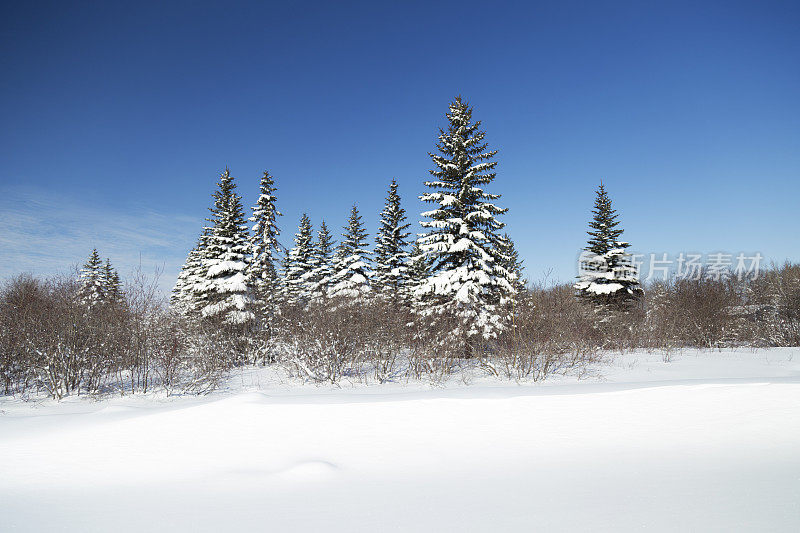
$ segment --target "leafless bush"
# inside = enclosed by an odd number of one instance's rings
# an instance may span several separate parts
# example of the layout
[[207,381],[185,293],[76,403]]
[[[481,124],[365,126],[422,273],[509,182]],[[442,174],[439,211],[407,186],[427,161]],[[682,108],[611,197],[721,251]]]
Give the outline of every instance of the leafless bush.
[[303,308],[288,305],[281,313],[274,328],[280,360],[289,363],[298,375],[310,380],[336,382],[345,377],[366,381],[371,376],[380,382],[395,378],[397,359],[406,344],[403,325],[407,318],[407,311],[380,301],[359,300],[355,301],[337,300],[313,303]]
[[269,329],[246,329],[185,317],[170,310],[158,291],[155,280],[135,273],[119,301],[89,306],[80,301],[77,284],[70,278],[37,279],[23,274],[0,285],[0,394],[27,394],[43,392],[57,398],[73,394],[136,393],[158,388],[169,392],[203,393],[215,389],[233,366],[249,364],[279,364],[306,380],[335,383],[345,380],[365,382],[420,378],[439,383],[468,368],[511,379],[542,379],[554,373],[580,372],[607,350],[656,349],[668,354],[684,347],[763,346],[800,345],[800,265],[787,264],[771,268],[754,281],[731,279],[672,280],[650,284],[638,306],[612,309],[576,298],[571,285],[530,287],[506,309],[509,326],[496,338],[478,341],[473,338],[453,339],[456,322],[440,315],[436,320],[413,313],[409,308],[377,299],[321,301],[304,307],[284,306],[271,319]]
[[800,264],[792,264],[787,262],[780,266],[774,265],[748,286],[747,297],[748,308],[746,309],[757,338],[767,344],[775,346],[800,346]]
[[720,346],[723,341],[731,333],[730,328],[732,321],[730,309],[740,303],[733,288],[733,283],[729,280],[699,279],[701,280],[678,280],[674,287],[672,305],[681,311],[677,316],[675,327],[677,333],[688,345],[711,348]]
[[111,359],[116,347],[114,339],[121,328],[117,316],[104,314],[101,308],[90,309],[79,304],[76,284],[70,280],[54,279],[43,282],[28,276],[20,276],[7,282],[0,297],[2,321],[2,370],[5,393],[25,392],[32,388],[45,390],[57,399],[67,394],[98,391],[112,363]]
[[55,398],[61,398],[70,394],[114,392],[146,392],[154,382],[171,388],[181,384],[179,374],[199,366],[190,361],[189,338],[195,333],[168,310],[156,287],[156,279],[135,275],[120,300],[90,306],[79,300],[77,283],[68,278],[54,278],[43,282],[27,275],[8,280],[0,291],[0,372],[3,394],[43,391]]
[[48,288],[40,281],[28,275],[21,275],[7,281],[0,292],[0,377],[4,394],[28,390],[34,379],[34,362],[37,357],[36,349],[27,341],[39,331],[40,314],[49,302]]
[[457,317],[442,315],[434,316],[408,315],[407,331],[409,332],[408,339],[408,362],[406,370],[408,377],[415,379],[427,379],[434,383],[444,382],[451,374],[459,369],[465,359],[474,358],[480,361],[485,345],[475,343],[475,338],[471,339],[465,336],[454,338],[452,332],[458,330],[465,330]]
[[511,326],[501,336],[496,345],[496,356],[503,373],[507,378],[539,380],[553,373],[566,372],[595,359],[601,337],[595,325],[596,318],[595,309],[583,301],[576,299],[570,286],[562,285],[548,288],[535,287],[517,298],[513,307],[513,318]]

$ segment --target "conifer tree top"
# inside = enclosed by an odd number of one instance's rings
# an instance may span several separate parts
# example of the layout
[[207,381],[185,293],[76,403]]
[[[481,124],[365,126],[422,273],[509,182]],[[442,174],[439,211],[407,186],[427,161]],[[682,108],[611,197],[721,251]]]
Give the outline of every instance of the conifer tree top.
[[362,217],[358,211],[357,205],[354,204],[351,209],[347,224],[344,228],[344,231],[339,249],[340,254],[346,256],[357,254],[369,255],[371,252],[366,248],[368,235],[362,223]]
[[616,229],[619,224],[617,211],[612,208],[612,203],[601,181],[596,193],[596,197],[593,212],[593,218],[589,225],[592,230],[586,233],[590,236],[586,250],[598,255],[602,255],[607,253],[614,248],[626,248],[628,244],[617,239],[623,234],[623,229]]
[[[275,224],[277,216],[282,216],[282,214],[275,206],[277,188],[274,183],[274,178],[265,170],[260,181],[260,193],[256,204],[252,209],[253,215],[249,220],[255,223],[252,229],[257,234],[267,239],[273,240],[280,234],[280,230]],[[277,248],[277,241],[268,243]]]
[[83,266],[82,273],[89,275],[99,272],[104,260],[100,259],[100,255],[97,251],[97,248],[93,248],[91,254],[89,254],[89,258]]
[[323,219],[322,221],[318,233],[317,247],[321,256],[328,258],[333,250],[334,242],[326,223]]
[[213,193],[214,205],[210,209],[213,218],[207,219],[214,224],[211,233],[212,237],[218,241],[222,239],[238,239],[245,235],[246,229],[244,214],[241,198],[236,192],[236,185],[226,166],[219,179],[217,190]]

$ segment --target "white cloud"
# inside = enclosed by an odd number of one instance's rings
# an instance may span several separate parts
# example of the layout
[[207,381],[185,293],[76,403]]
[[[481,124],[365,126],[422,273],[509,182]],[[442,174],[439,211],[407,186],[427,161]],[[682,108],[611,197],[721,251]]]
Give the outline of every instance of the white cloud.
[[140,265],[146,274],[162,271],[159,281],[161,288],[166,291],[170,289],[189,249],[199,234],[203,221],[197,218],[179,214],[158,212],[141,206],[127,206],[123,211],[38,189],[19,187],[2,187],[0,193],[0,279],[26,272],[41,275],[69,272],[73,267],[84,262],[93,248],[97,248],[103,258],[108,257],[124,277]]

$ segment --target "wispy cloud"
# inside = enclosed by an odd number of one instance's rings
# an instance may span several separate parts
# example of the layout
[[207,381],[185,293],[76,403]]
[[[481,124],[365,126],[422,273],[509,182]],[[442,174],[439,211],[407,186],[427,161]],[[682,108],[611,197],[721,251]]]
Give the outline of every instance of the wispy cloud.
[[157,212],[144,207],[130,206],[120,210],[74,198],[59,196],[44,190],[20,187],[0,187],[0,279],[24,272],[45,275],[67,272],[73,267],[84,262],[93,248],[97,248],[103,258],[108,257],[124,277],[140,265],[146,274],[161,270],[160,285],[165,292],[171,287],[188,250],[198,235],[203,220],[181,214]]

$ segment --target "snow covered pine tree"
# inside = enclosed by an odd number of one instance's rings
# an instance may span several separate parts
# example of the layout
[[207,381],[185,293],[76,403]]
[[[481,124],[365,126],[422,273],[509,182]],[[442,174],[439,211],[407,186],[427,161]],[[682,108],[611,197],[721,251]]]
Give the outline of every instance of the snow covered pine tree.
[[107,257],[102,273],[103,299],[105,302],[114,304],[120,302],[122,295],[122,290],[121,281],[118,272],[112,266],[109,259]]
[[370,281],[369,252],[366,248],[367,239],[368,235],[364,228],[356,205],[353,205],[345,231],[342,235],[343,239],[337,251],[334,263],[334,273],[331,280],[329,292],[330,297],[341,297],[356,298],[363,297],[371,291]]
[[104,288],[103,263],[96,249],[93,250],[84,266],[80,271],[79,280],[80,285],[78,295],[82,303],[88,307],[91,308],[104,302]]
[[415,241],[412,247],[408,260],[408,280],[405,297],[410,301],[413,301],[416,291],[428,278],[430,270],[430,261],[421,250],[419,246],[419,242]]
[[80,270],[78,296],[83,304],[91,309],[100,304],[119,303],[122,297],[122,286],[118,272],[112,266],[108,258],[104,264],[95,248],[87,261],[81,271]]
[[612,203],[604,187],[601,182],[596,194],[593,217],[590,227],[592,231],[587,232],[590,238],[586,247],[580,257],[580,267],[579,280],[574,286],[580,297],[588,298],[598,304],[616,307],[624,306],[631,303],[643,295],[643,290],[638,279],[638,274],[632,263],[630,255],[625,252],[630,243],[618,240],[624,230],[616,228],[619,224],[618,215],[612,207]]
[[404,295],[408,285],[409,276],[407,263],[409,255],[407,251],[409,234],[406,230],[411,226],[406,221],[405,209],[401,208],[397,182],[393,179],[390,185],[385,206],[381,214],[375,249],[375,270],[374,283],[377,293],[382,297],[393,303],[398,303]]
[[279,281],[275,264],[277,260],[276,254],[282,250],[278,240],[280,231],[276,224],[277,217],[283,215],[276,209],[276,201],[274,179],[268,171],[264,171],[260,184],[260,194],[256,203],[252,210],[251,222],[253,222],[250,244],[252,256],[248,269],[256,300],[257,308],[261,310],[262,315],[271,316],[274,312],[279,290]]
[[523,265],[524,261],[519,259],[519,255],[516,249],[513,241],[507,233],[501,236],[496,246],[500,253],[499,263],[513,276],[512,283],[516,292],[519,293],[525,289],[525,282],[522,277]]
[[213,216],[207,220],[213,224],[208,229],[202,261],[205,276],[203,281],[197,285],[198,293],[204,304],[201,315],[205,318],[231,325],[243,325],[251,323],[255,318],[252,308],[253,304],[248,274],[249,242],[241,199],[237,194],[234,179],[226,168],[220,177],[217,191],[213,194],[214,205],[210,210]]
[[283,282],[284,286],[284,297],[287,303],[297,305],[305,305],[310,298],[311,286],[311,279],[315,265],[315,252],[313,242],[313,228],[309,217],[304,213],[301,218],[298,230],[294,237],[294,245],[288,253]]
[[440,129],[437,144],[438,154],[429,153],[436,168],[430,172],[434,179],[424,184],[434,191],[419,196],[425,202],[438,204],[436,209],[423,213],[429,220],[421,221],[422,227],[430,230],[418,239],[421,250],[432,262],[429,276],[415,291],[418,301],[416,307],[423,316],[447,316],[457,319],[458,325],[452,333],[454,338],[469,340],[476,337],[486,339],[494,337],[505,326],[501,306],[514,291],[512,276],[503,265],[503,253],[495,246],[499,239],[497,232],[505,226],[495,217],[508,211],[491,203],[501,195],[486,193],[483,188],[494,180],[496,161],[490,161],[497,151],[486,151],[485,132],[479,130],[481,121],[472,122],[472,108],[459,96],[449,106],[447,131]]
[[206,281],[206,269],[203,264],[203,258],[205,254],[207,237],[211,234],[209,228],[204,228],[196,245],[189,253],[177,279],[176,284],[172,291],[170,302],[173,308],[188,317],[202,309],[202,288]]
[[312,300],[317,301],[326,298],[333,273],[333,268],[332,259],[334,248],[334,242],[324,219],[321,224],[314,250],[314,267],[311,277],[310,294]]

